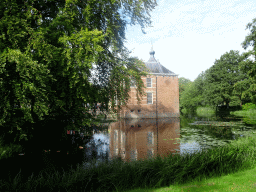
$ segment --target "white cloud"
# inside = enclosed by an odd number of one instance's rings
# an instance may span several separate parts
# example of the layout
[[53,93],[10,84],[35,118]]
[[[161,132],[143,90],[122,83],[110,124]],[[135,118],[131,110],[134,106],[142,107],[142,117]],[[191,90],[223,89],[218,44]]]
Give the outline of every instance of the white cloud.
[[149,52],[151,48],[151,41],[152,39],[156,59],[159,59],[160,63],[181,77],[187,78],[193,81],[201,72],[211,67],[214,63],[215,59],[219,59],[221,55],[232,50],[239,50],[241,54],[244,50],[241,45],[249,31],[245,31],[245,27],[255,17],[256,3],[252,0],[190,0],[177,0],[173,1],[167,0],[161,0],[157,2],[159,6],[151,13],[152,23],[153,27],[149,27],[145,29],[146,35],[142,33],[139,25],[129,27],[126,34],[127,40],[126,46],[131,50],[135,48],[131,55],[147,61],[149,58]]

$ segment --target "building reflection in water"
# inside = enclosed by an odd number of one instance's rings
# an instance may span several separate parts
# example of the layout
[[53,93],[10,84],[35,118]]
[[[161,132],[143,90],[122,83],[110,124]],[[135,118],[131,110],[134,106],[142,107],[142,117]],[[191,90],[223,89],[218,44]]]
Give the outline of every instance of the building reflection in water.
[[175,118],[147,119],[124,119],[117,122],[113,122],[109,127],[109,158],[112,159],[118,157],[125,161],[130,161],[147,158],[154,157],[158,154],[162,157],[166,156],[171,153],[173,155],[177,152],[179,155],[180,147],[180,123],[179,118]]

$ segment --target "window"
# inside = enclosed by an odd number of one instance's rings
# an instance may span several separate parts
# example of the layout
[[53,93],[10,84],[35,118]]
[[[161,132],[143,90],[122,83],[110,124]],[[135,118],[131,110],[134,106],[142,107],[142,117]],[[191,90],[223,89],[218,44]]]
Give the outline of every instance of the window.
[[118,143],[118,130],[114,130],[113,142],[114,141],[116,143]]
[[125,147],[125,132],[121,132],[121,138],[122,146]]
[[147,143],[149,144],[153,144],[154,142],[154,136],[153,132],[148,132],[147,135]]
[[119,105],[118,104],[117,96],[114,96],[115,103],[114,101],[115,105]]
[[151,78],[147,78],[146,77],[147,87],[152,87],[152,83]]
[[147,93],[147,104],[153,104],[153,93]]
[[131,87],[135,87],[135,80],[133,79],[131,79]]
[[154,153],[153,154],[153,149],[148,149],[147,152],[147,158],[152,158]]
[[130,152],[131,161],[132,160],[137,160],[137,149],[133,150]]

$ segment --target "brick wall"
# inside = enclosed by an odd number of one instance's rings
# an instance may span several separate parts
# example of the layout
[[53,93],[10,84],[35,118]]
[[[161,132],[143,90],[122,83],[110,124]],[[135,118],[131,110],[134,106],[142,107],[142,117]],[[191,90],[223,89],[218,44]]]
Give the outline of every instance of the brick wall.
[[109,148],[109,155],[112,159],[119,156],[124,160],[128,161],[148,158],[150,157],[154,157],[158,154],[163,157],[168,155],[170,152],[173,156],[176,152],[176,150],[180,151],[180,145],[179,141],[180,137],[180,123],[179,118],[161,118],[156,125],[156,119],[123,119],[117,122],[111,123],[109,127],[109,135],[110,139]]
[[[123,109],[120,113],[121,117],[128,118],[155,118],[158,116],[159,118],[164,117],[179,117],[179,95],[178,76],[161,76],[149,75],[146,77],[142,77],[145,86],[147,86],[146,82],[146,78],[151,78],[152,80],[151,87],[147,87],[145,90],[145,95],[150,91],[153,95],[153,104],[147,104],[147,95],[143,96],[140,105],[138,102],[136,95],[136,88],[131,87],[130,96],[131,97],[128,103],[127,108],[123,108]],[[157,76],[157,81],[155,80]]]

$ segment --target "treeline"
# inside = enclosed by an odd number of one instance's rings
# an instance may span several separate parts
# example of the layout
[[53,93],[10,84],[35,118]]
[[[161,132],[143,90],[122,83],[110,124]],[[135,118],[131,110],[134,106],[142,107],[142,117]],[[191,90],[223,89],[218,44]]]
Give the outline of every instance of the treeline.
[[195,112],[198,107],[210,107],[216,110],[218,106],[225,105],[226,109],[232,106],[241,106],[247,103],[256,103],[256,64],[254,59],[254,61],[249,58],[251,55],[255,60],[256,50],[255,42],[256,38],[256,19],[253,19],[253,22],[248,24],[246,27],[250,32],[242,43],[243,48],[246,50],[249,46],[253,46],[253,50],[240,54],[239,51],[231,50],[225,53],[218,59],[216,59],[213,66],[199,74],[197,78],[192,83],[190,80],[183,77],[179,78],[180,107],[180,110]]

